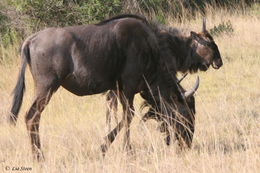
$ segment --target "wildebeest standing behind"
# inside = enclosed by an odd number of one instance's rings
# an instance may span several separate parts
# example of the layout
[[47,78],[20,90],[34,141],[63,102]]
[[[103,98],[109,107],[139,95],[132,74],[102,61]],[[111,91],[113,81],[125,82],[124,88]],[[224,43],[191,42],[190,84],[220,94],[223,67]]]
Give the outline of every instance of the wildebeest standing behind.
[[[171,107],[168,108],[168,112],[163,111],[167,106],[165,102],[160,98],[160,95],[156,95],[155,93],[151,94],[149,93],[152,89],[149,91],[144,91],[140,92],[141,97],[145,100],[141,107],[141,108],[148,107],[148,111],[145,113],[141,119],[144,123],[145,122],[152,119],[157,121],[160,125],[160,131],[166,135],[165,139],[166,145],[170,145],[172,133],[171,133],[170,129],[174,128],[174,134],[179,143],[179,146],[183,149],[186,147],[191,147],[193,137],[195,122],[195,99],[194,95],[197,90],[199,86],[199,78],[198,76],[196,82],[193,87],[193,88],[188,91],[185,90],[180,84],[181,81],[187,74],[176,82],[178,86],[179,90],[183,95],[185,99],[184,100],[186,105],[187,106],[183,108],[189,111],[179,111],[183,113],[182,115]],[[107,100],[108,104],[106,118],[107,116],[107,124],[110,130],[112,111],[114,114],[115,118],[117,118],[117,106],[118,104],[117,99],[117,95],[116,91],[109,91],[107,94]],[[116,136],[121,127],[117,126],[117,131],[113,132]],[[172,102],[178,102],[175,98]],[[176,97],[174,92],[173,97]],[[187,114],[183,114],[186,112]],[[118,119],[117,122],[118,125]]]
[[[73,93],[79,96],[90,95],[104,92],[108,90],[115,90],[117,85],[119,90],[119,96],[123,109],[123,124],[126,128],[124,141],[126,148],[130,147],[129,135],[130,135],[129,127],[132,120],[134,110],[133,105],[134,95],[143,90],[147,90],[147,84],[155,87],[152,88],[163,90],[164,95],[173,91],[181,102],[173,105],[184,107],[181,94],[177,90],[177,86],[171,82],[170,86],[166,78],[162,78],[158,81],[158,73],[162,74],[163,71],[157,72],[159,60],[158,51],[158,45],[156,37],[149,27],[138,19],[132,18],[125,16],[120,16],[109,21],[103,22],[96,25],[87,25],[59,28],[48,28],[31,36],[24,41],[21,51],[22,61],[22,65],[17,83],[14,91],[14,95],[10,118],[11,122],[15,124],[17,119],[23,96],[25,86],[24,79],[25,70],[28,63],[34,81],[35,89],[35,95],[32,104],[25,117],[26,124],[31,140],[33,154],[39,161],[43,158],[40,141],[39,132],[39,126],[41,114],[54,92],[61,86]],[[105,150],[114,139],[107,137],[108,141],[103,147]],[[170,103],[171,99],[165,98]]]
[[[191,31],[189,36],[184,34],[180,31],[178,29],[162,25],[147,22],[152,29],[155,34],[159,44],[160,60],[161,66],[161,70],[163,74],[168,74],[165,80],[172,81],[172,78],[175,78],[177,72],[187,73],[188,72],[193,73],[198,72],[198,70],[204,71],[208,70],[208,69],[211,64],[214,69],[220,68],[223,64],[218,47],[215,42],[213,38],[206,29],[206,22],[204,17],[203,21],[202,30],[203,31],[198,33]],[[116,110],[117,104],[116,91],[110,91],[107,95],[108,108],[107,115],[107,121],[110,125],[111,110]],[[177,131],[183,131],[184,127],[177,123]],[[192,140],[192,139],[186,140],[186,145],[190,146]],[[183,115],[189,119],[194,119],[194,118],[187,117],[189,116],[195,117],[191,114]],[[193,127],[189,125],[187,125],[191,128],[186,130],[194,132],[194,127]],[[144,92],[147,96],[145,97],[149,98],[149,92]],[[194,120],[193,121],[187,124],[193,123],[194,126]],[[184,91],[184,89],[180,86],[181,90]],[[162,111],[156,110],[160,113]],[[170,123],[173,124],[175,127],[175,123]],[[187,138],[184,135],[183,138]]]

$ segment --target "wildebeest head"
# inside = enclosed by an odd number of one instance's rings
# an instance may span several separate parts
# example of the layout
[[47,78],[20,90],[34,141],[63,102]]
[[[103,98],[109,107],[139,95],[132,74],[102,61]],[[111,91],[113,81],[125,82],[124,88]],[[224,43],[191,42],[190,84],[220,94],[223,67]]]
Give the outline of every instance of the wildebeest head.
[[192,40],[193,47],[195,50],[194,54],[195,53],[199,59],[200,63],[198,67],[200,70],[205,71],[209,68],[209,67],[211,64],[214,69],[219,69],[223,64],[218,47],[215,42],[213,38],[210,34],[206,29],[206,21],[204,17],[203,20],[202,32],[198,33],[191,31],[190,36]]
[[[177,83],[180,91],[181,91],[182,95],[184,98],[186,103],[184,104],[180,104],[177,97],[175,93],[170,94],[169,96],[171,99],[173,104],[175,104],[175,106],[174,107],[179,109],[178,111],[183,114],[185,114],[190,113],[195,114],[196,110],[195,109],[195,99],[194,94],[198,88],[199,86],[199,78],[197,78],[196,82],[191,90],[187,91],[179,84],[181,80],[180,79]],[[149,120],[150,119],[154,119],[158,121],[163,121],[168,118],[164,114],[162,117],[162,114],[156,111],[159,111],[155,109],[153,105],[143,117],[142,120],[145,121]],[[141,96],[146,100],[150,100],[151,98],[148,98],[146,93],[145,92],[141,92]],[[186,106],[188,106],[188,112]],[[157,107],[158,109],[158,105],[156,105]],[[154,99],[156,99],[157,98],[152,98]],[[170,112],[172,112],[171,110]]]
[[[143,117],[142,119],[144,122],[150,119],[153,119],[160,123],[159,129],[162,133],[166,133],[165,143],[169,146],[171,138],[170,131],[171,128],[175,129],[175,136],[179,141],[182,146],[181,141],[184,141],[186,146],[190,147],[192,141],[194,130],[195,112],[196,114],[195,105],[195,99],[194,94],[199,86],[199,78],[197,78],[196,82],[191,90],[187,91],[178,83],[182,80],[177,81],[178,88],[184,98],[184,103],[179,100],[175,93],[169,94],[170,99],[170,103],[163,103],[159,105],[156,105],[156,109],[152,104],[148,111]],[[144,99],[148,99],[146,93],[141,93],[141,95]]]

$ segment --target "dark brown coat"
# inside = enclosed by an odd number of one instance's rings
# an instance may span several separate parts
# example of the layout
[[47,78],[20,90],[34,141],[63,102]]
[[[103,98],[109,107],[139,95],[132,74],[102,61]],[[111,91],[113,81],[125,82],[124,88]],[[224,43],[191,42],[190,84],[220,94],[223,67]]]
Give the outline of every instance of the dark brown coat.
[[[175,78],[170,81],[166,78],[160,75],[168,76],[162,68],[163,64],[159,55],[159,47],[155,33],[151,29],[147,24],[138,17],[127,15],[123,15],[100,23],[87,25],[59,28],[48,28],[32,35],[24,41],[21,51],[22,61],[22,65],[16,86],[14,90],[14,97],[10,117],[10,121],[15,125],[21,105],[25,86],[24,79],[25,70],[28,63],[34,80],[35,88],[35,94],[33,102],[25,117],[27,127],[30,137],[34,156],[39,160],[43,159],[41,148],[39,133],[39,126],[41,114],[54,92],[61,86],[65,88],[69,91],[79,96],[89,95],[101,93],[110,90],[119,89],[119,97],[123,107],[124,114],[121,126],[125,126],[125,146],[130,149],[130,132],[129,127],[133,117],[133,103],[134,95],[142,91],[148,90],[147,86],[151,86],[157,92],[158,89],[164,93],[165,100],[169,101],[169,104],[177,108],[180,106],[184,108],[184,100],[181,93],[178,90],[178,86],[171,81]],[[105,152],[116,136],[111,132],[106,138],[106,142],[102,147],[102,151]],[[180,101],[173,103],[166,93],[171,93]]]
[[[198,33],[191,31],[189,36],[185,35],[180,31],[175,28],[164,26],[159,25],[154,23],[144,22],[146,24],[152,29],[155,34],[159,44],[159,48],[160,58],[159,63],[158,74],[161,74],[157,81],[164,80],[163,84],[164,83],[168,85],[171,89],[171,85],[175,85],[174,81],[177,72],[181,72],[184,73],[188,72],[193,73],[198,72],[198,70],[204,71],[208,70],[208,69],[211,64],[214,69],[220,68],[223,65],[219,50],[211,35],[207,32],[205,20],[203,20],[202,32]],[[163,110],[155,105],[161,105],[160,101],[162,93],[166,99],[163,101],[177,103],[178,101],[176,99],[171,101],[171,97],[169,97],[169,93],[163,93],[168,89],[161,89],[159,94],[156,89],[151,89],[154,91],[151,96],[150,91],[142,91],[142,95],[145,100],[147,105],[152,105],[150,110],[156,111],[159,114],[154,114],[146,113],[145,117],[155,117],[151,115],[159,115],[159,116],[155,116],[157,120],[160,119],[166,119],[161,117],[161,115],[166,115],[171,118],[175,118],[175,114],[172,110],[167,110],[162,114]],[[111,114],[111,110],[117,111],[117,96],[116,91],[110,91],[107,95],[108,108],[107,113],[107,123],[110,129]],[[195,100],[193,96],[192,99],[186,100],[188,104],[189,108],[184,108],[182,112],[178,112],[187,118],[185,119],[194,119],[194,114],[188,113],[187,109],[195,109]],[[192,138],[190,140],[189,134],[188,136],[189,140],[185,140],[187,145],[190,146]],[[183,131],[181,126],[176,125],[178,126],[177,131]],[[187,130],[194,132],[194,126]],[[179,85],[181,92],[186,91]],[[157,108],[154,110],[155,106]]]

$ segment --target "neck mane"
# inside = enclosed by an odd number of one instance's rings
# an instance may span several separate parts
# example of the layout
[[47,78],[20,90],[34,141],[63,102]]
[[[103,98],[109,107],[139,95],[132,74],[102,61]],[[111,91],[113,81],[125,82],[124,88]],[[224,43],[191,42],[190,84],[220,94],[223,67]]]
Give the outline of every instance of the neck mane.
[[160,26],[158,30],[157,31],[157,35],[159,39],[161,58],[165,63],[168,69],[172,72],[173,72],[177,73],[178,71],[184,73],[189,71],[190,72],[195,72],[194,68],[193,68],[196,63],[196,57],[192,56],[194,55],[194,45],[190,36],[186,36],[182,31],[175,28],[170,27]]

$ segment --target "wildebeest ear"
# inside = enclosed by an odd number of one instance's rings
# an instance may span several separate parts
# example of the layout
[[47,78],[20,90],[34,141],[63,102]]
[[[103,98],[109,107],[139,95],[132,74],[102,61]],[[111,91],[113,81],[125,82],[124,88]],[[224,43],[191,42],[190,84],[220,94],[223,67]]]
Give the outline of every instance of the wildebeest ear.
[[193,39],[197,39],[199,37],[197,33],[192,31],[191,30],[190,34],[192,38]]
[[203,18],[202,21],[203,19],[202,32],[206,32],[206,18],[204,16]]

